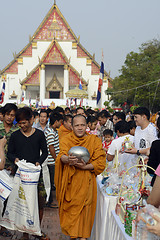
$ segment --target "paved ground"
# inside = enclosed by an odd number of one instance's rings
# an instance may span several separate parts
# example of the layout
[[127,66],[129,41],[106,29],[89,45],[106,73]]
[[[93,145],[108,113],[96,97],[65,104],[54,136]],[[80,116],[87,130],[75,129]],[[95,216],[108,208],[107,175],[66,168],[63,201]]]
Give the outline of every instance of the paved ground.
[[[70,238],[62,234],[59,221],[58,208],[55,209],[51,208],[45,208],[44,210],[44,214],[42,223],[41,225],[42,231],[46,233],[50,238],[50,240],[69,240]],[[18,240],[21,238],[22,234],[23,233],[17,232],[12,232],[13,236],[11,237],[4,237],[0,236],[0,240]],[[36,240],[37,238],[30,236],[30,239],[33,240],[35,239]],[[55,195],[54,198],[55,199]],[[55,202],[55,200],[53,201]]]

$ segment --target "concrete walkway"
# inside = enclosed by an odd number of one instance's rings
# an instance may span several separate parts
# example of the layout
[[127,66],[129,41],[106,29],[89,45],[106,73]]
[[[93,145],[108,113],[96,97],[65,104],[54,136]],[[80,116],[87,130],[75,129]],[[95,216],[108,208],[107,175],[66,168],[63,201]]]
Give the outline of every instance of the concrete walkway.
[[[47,206],[44,210],[44,213],[42,222],[41,227],[43,232],[47,234],[50,238],[50,240],[67,240],[71,239],[63,234],[62,234],[60,226],[59,219],[58,208],[47,208]],[[11,231],[13,235],[11,236],[13,237],[4,237],[0,236],[0,240],[13,240],[17,239],[17,240],[21,238],[23,234],[17,231]],[[30,236],[30,240],[37,240],[37,238]],[[54,194],[54,203],[57,203],[55,199],[55,191]]]

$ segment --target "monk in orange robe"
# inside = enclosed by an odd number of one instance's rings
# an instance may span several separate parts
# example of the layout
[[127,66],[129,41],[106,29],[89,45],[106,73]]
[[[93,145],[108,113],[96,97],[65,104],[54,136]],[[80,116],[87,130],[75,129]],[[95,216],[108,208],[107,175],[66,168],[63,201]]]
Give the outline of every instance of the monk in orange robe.
[[64,115],[63,122],[63,126],[62,124],[58,130],[59,140],[61,140],[61,138],[65,136],[72,131],[72,115],[68,114],[69,115]]
[[[83,115],[75,115],[72,121],[73,131],[61,140],[60,145],[60,152],[56,159],[55,168],[55,176],[56,196],[58,201],[59,207],[59,212],[61,228],[63,233],[70,236],[71,239],[75,239],[78,238],[82,240],[90,237],[95,215],[97,198],[97,189],[96,176],[102,172],[105,168],[106,162],[106,156],[102,146],[101,140],[95,135],[90,135],[86,133],[87,124],[86,119]],[[90,161],[86,164],[83,160],[79,161],[76,156],[68,155],[68,152],[72,146],[81,146],[87,148],[90,154]]]

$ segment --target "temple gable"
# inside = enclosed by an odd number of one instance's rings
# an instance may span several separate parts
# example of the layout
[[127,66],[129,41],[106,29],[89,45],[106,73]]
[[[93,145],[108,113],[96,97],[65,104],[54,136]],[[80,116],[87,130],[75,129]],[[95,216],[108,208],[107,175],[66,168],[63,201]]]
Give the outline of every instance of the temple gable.
[[47,15],[45,19],[42,23],[40,27],[40,29],[38,29],[34,35],[34,39],[37,40],[50,40],[54,39],[58,40],[71,41],[75,40],[75,36],[69,27],[68,23],[65,20],[63,16],[56,5],[55,4]]
[[46,52],[42,58],[42,60],[41,60],[44,64],[59,65],[63,65],[67,63],[68,61],[67,57],[64,54],[58,43],[57,43],[54,41],[53,41],[50,46],[48,50]]

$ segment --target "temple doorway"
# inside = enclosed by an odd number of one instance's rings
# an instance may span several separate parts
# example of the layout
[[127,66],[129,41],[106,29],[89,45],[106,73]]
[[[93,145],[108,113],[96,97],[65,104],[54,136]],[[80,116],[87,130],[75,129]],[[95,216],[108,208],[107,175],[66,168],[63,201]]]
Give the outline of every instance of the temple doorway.
[[49,98],[52,99],[60,99],[60,91],[49,91]]

